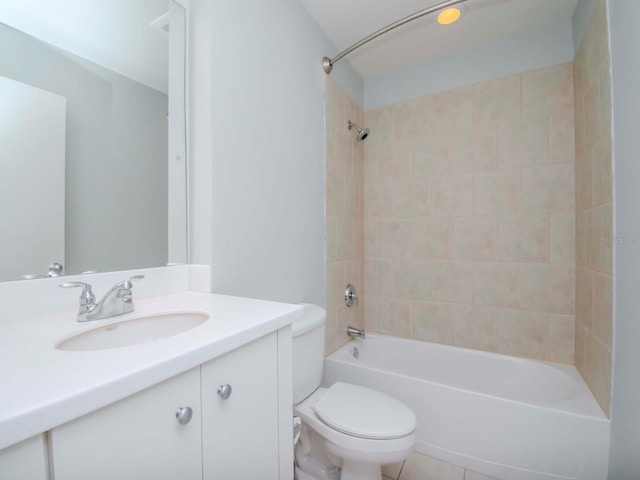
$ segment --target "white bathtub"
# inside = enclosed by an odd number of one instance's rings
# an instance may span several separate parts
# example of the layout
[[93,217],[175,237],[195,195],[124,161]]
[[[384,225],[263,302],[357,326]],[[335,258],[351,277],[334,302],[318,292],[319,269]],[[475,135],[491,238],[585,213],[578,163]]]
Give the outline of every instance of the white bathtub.
[[[575,368],[569,366],[367,333],[366,339],[352,341],[326,359],[323,385],[328,386],[337,381],[344,381],[384,391],[407,404],[418,415],[417,451],[503,480],[540,480],[557,479],[605,480],[607,475],[609,443],[609,422]],[[354,358],[354,348],[358,349],[358,358]]]

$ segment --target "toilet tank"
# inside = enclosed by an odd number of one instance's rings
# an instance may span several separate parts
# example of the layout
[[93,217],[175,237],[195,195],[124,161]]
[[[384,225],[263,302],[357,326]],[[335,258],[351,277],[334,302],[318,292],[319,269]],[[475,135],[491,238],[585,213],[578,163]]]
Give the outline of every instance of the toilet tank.
[[313,393],[321,384],[324,363],[326,311],[320,307],[309,304],[304,304],[304,310],[303,317],[292,324],[293,360],[293,405],[297,404]]

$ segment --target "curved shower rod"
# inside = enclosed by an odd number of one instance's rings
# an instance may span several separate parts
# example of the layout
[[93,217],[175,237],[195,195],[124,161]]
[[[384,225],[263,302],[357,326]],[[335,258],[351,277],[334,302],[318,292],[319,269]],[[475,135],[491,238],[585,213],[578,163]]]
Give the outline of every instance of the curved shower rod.
[[374,39],[392,30],[412,21],[434,12],[468,1],[469,0],[448,0],[426,8],[382,28],[352,45],[348,48],[332,58],[327,57],[323,57],[322,62],[324,70],[328,75],[332,71],[333,65],[347,55]]

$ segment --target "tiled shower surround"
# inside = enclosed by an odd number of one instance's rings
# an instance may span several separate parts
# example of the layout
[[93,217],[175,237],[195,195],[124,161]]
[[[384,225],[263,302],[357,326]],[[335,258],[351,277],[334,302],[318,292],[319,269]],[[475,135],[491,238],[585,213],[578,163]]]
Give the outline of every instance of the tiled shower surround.
[[613,240],[611,113],[610,60],[605,3],[601,0],[593,15],[574,62],[576,121],[576,341],[576,365],[605,411],[609,414],[611,391],[613,308],[612,248]]
[[[328,76],[326,93],[327,335],[327,355],[348,341],[344,330],[349,323],[376,332],[506,354],[575,364],[607,414],[610,404],[612,313],[612,190],[610,83],[606,10],[601,0],[574,62],[500,78],[363,112]],[[357,307],[349,310],[343,303],[344,287],[353,282],[361,298]],[[370,136],[361,144],[346,127],[349,119],[371,128]]]
[[365,326],[369,330],[416,339],[533,358],[574,363],[575,206],[574,181],[574,121],[572,64],[564,64],[480,83],[365,112],[365,123],[372,131],[365,144],[364,248],[365,254]]
[[[328,355],[347,342],[346,329],[349,324],[362,329],[364,324],[363,317],[363,178],[364,148],[362,142],[357,142],[355,133],[347,129],[348,120],[363,125],[363,110],[339,88],[328,76],[325,97],[326,113],[326,180],[325,206],[326,210],[326,301],[327,313],[326,336],[326,351]],[[353,284],[361,298],[355,306],[348,308],[344,302],[344,291],[348,283]]]

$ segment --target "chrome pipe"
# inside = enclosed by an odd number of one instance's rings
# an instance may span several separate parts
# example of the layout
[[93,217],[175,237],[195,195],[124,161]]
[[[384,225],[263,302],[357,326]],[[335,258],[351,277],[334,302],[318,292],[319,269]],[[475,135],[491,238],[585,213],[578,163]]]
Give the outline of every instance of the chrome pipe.
[[355,43],[334,57],[330,58],[325,56],[322,61],[324,71],[329,75],[334,65],[334,64],[350,53],[378,37],[405,24],[429,14],[467,1],[469,0],[447,0],[414,13],[385,27],[378,30],[370,35]]

